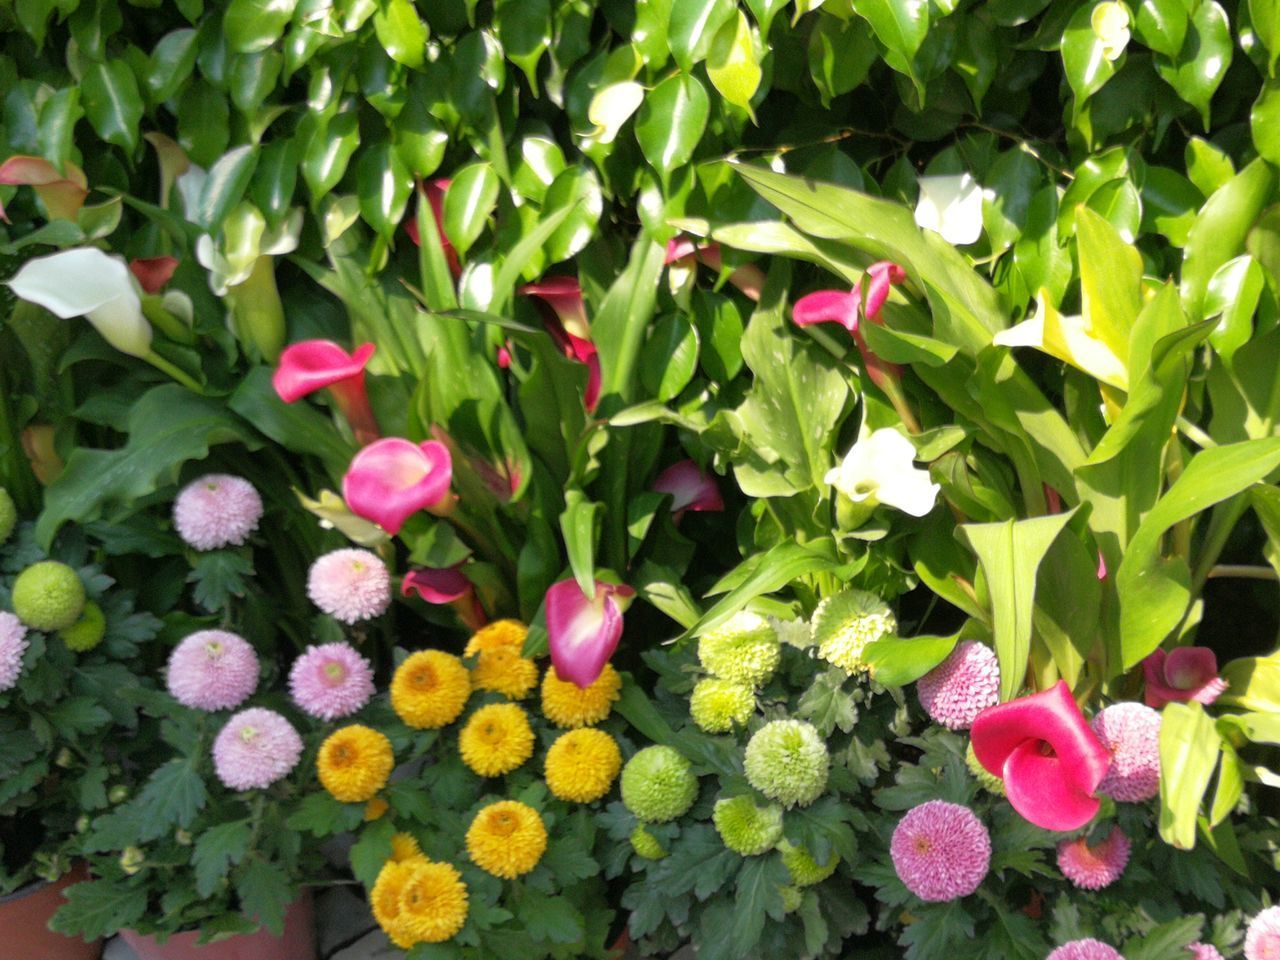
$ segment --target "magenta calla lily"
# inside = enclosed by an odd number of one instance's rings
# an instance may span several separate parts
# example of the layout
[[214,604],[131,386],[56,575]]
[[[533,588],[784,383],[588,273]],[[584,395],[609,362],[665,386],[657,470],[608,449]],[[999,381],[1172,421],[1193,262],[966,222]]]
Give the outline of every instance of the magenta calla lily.
[[349,424],[360,445],[370,444],[380,436],[380,430],[369,402],[365,382],[365,367],[376,349],[373,343],[364,343],[350,354],[335,342],[324,340],[308,340],[291,345],[282,352],[272,380],[276,392],[285,403],[292,403],[316,391],[327,388]]
[[[431,208],[444,255],[452,275],[456,278],[461,275],[461,265],[456,251],[444,232],[443,223],[443,198],[452,181],[443,178],[433,180],[420,185],[419,191],[420,197],[428,202]],[[404,230],[416,247],[422,245],[416,215],[410,216],[404,223]]]
[[970,731],[974,755],[986,770],[1003,780],[1010,804],[1028,821],[1047,830],[1068,831],[1082,827],[1095,816],[1101,803],[1094,794],[1111,762],[1111,755],[1087,723],[1064,680],[1048,690],[987,708],[977,716]]
[[1144,698],[1147,706],[1158,709],[1171,702],[1197,702],[1204,705],[1212,704],[1227,688],[1227,683],[1218,676],[1218,667],[1215,653],[1207,647],[1181,647],[1168,652],[1159,648],[1143,661],[1143,671],[1146,684]]
[[145,293],[151,295],[158,294],[170,280],[179,265],[179,260],[171,255],[146,258],[135,258],[128,263],[130,271]]
[[[663,264],[668,266],[684,264],[693,259],[718,273],[722,270],[723,260],[719,244],[715,243],[698,244],[688,237],[679,236],[668,241]],[[729,277],[729,281],[751,300],[758,302],[764,285],[764,273],[754,264],[745,264],[736,268]]]
[[602,379],[598,353],[590,337],[590,329],[578,279],[570,277],[557,276],[547,278],[536,284],[521,286],[519,293],[537,298],[543,306],[544,326],[560,351],[567,357],[588,366],[588,381],[584,395],[584,404],[588,412],[594,412],[599,399]]
[[715,480],[692,460],[684,460],[671,465],[661,472],[654,482],[652,490],[662,493],[670,493],[673,497],[671,510],[677,517],[685,511],[724,511],[724,502]]
[[452,607],[466,627],[474,632],[484,626],[488,621],[476,596],[473,584],[461,571],[459,566],[445,568],[419,568],[405,575],[401,585],[402,596],[416,595],[425,602],[435,605],[448,605]]
[[376,441],[363,448],[353,459],[343,479],[343,492],[348,508],[357,515],[376,523],[391,535],[397,534],[407,519],[420,510],[443,512],[449,503],[453,464],[448,450],[441,442],[429,441],[417,444],[403,438],[384,438]]
[[556,673],[562,680],[571,682],[584,689],[597,679],[617,647],[622,634],[624,605],[634,596],[634,590],[626,586],[595,581],[595,597],[587,597],[575,579],[571,578],[553,584],[547,591],[544,604],[551,659]]

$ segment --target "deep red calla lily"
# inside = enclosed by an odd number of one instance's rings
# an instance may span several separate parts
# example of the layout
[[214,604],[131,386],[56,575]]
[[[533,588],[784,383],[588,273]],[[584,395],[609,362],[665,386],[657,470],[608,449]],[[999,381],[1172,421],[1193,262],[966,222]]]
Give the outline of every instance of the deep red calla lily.
[[1169,652],[1159,648],[1142,661],[1146,685],[1144,698],[1147,706],[1158,709],[1170,702],[1197,702],[1204,705],[1212,704],[1227,688],[1227,683],[1218,677],[1218,667],[1215,653],[1207,647],[1181,647]]
[[590,329],[578,279],[570,277],[557,276],[547,278],[536,284],[523,285],[519,290],[521,294],[537,298],[543,307],[544,327],[562,353],[567,357],[588,366],[588,381],[584,395],[584,404],[588,412],[593,412],[598,402],[601,388],[601,369],[596,348],[590,338]]
[[710,474],[704,471],[692,460],[684,460],[671,465],[661,472],[654,482],[652,489],[657,492],[673,494],[671,510],[677,517],[685,511],[724,511],[724,502],[716,483]]
[[[713,242],[699,245],[687,237],[675,237],[668,242],[663,263],[668,266],[685,263],[692,258],[718,273],[722,270],[723,260],[719,244]],[[728,280],[751,300],[758,302],[764,285],[764,273],[754,264],[744,264],[734,270]]]
[[316,391],[327,388],[350,425],[358,443],[365,446],[380,437],[380,430],[369,402],[365,382],[365,368],[376,349],[373,343],[364,343],[349,354],[335,342],[324,340],[309,340],[290,345],[282,353],[272,379],[276,392],[285,403],[292,403]]
[[179,264],[179,260],[171,256],[159,256],[148,258],[135,258],[129,262],[129,269],[145,293],[152,295],[158,294],[170,280]]
[[[452,181],[442,178],[421,184],[419,189],[420,195],[430,204],[443,252],[452,275],[456,278],[461,275],[461,266],[456,250],[446,236],[443,224],[443,198]],[[404,227],[406,233],[415,246],[421,246],[421,240],[416,214],[405,220]]]
[[398,533],[406,520],[420,510],[442,511],[449,505],[452,462],[447,446],[434,440],[416,444],[403,438],[385,438],[371,443],[355,455],[343,479],[343,495],[349,509],[357,515],[376,523],[393,536]]
[[1003,780],[1010,804],[1028,821],[1047,830],[1064,831],[1077,830],[1092,819],[1101,804],[1094,794],[1111,763],[1111,754],[1090,728],[1064,680],[1048,690],[987,708],[973,722],[970,739],[977,759],[989,772]]
[[452,606],[462,622],[473,632],[487,624],[487,618],[476,597],[473,585],[457,566],[446,568],[418,568],[405,575],[402,581],[401,590],[403,596],[415,595],[430,604]]
[[631,587],[595,581],[595,598],[586,596],[575,579],[571,578],[553,584],[546,593],[544,604],[551,659],[556,673],[562,679],[571,682],[584,689],[597,679],[618,645],[623,630],[623,609],[635,592]]

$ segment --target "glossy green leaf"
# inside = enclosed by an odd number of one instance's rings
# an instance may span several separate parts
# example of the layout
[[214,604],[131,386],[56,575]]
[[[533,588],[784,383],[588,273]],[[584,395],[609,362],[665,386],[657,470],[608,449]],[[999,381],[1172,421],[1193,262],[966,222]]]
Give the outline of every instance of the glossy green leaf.
[[[1280,714],[1280,652],[1263,657],[1250,657],[1233,660],[1222,668],[1221,676],[1229,685],[1218,701],[1223,707]],[[1267,528],[1273,543],[1280,543],[1280,490],[1274,487],[1255,487],[1250,492],[1250,498]]]
[[1092,334],[1104,343],[1123,361],[1128,355],[1130,329],[1142,306],[1141,282],[1142,278],[1142,259],[1136,248],[1124,241],[1108,221],[1088,208],[1081,208],[1077,214],[1077,235],[1083,316]]
[[984,185],[990,193],[984,198],[983,223],[993,250],[1003,250],[1014,244],[1019,239],[1026,224],[1033,196],[1045,177],[1041,166],[1026,150],[1015,148],[1004,152],[996,160],[984,180]]
[[1113,77],[1117,69],[1116,61],[1107,56],[1108,50],[1104,39],[1095,32],[1092,17],[1096,4],[1084,4],[1078,8],[1067,25],[1061,40],[1061,54],[1067,79],[1075,96],[1075,110]]
[[1148,166],[1142,186],[1142,232],[1155,232],[1164,236],[1174,245],[1180,247],[1185,245],[1197,214],[1204,201],[1204,195],[1192,182],[1168,167]]
[[251,53],[266,49],[278,41],[285,27],[292,19],[298,0],[230,0],[223,21],[223,33],[232,52]]
[[678,395],[691,380],[697,365],[699,350],[699,341],[696,327],[684,316],[668,315],[658,321],[641,351],[640,360],[640,382],[647,392],[663,403]]
[[379,42],[388,55],[397,62],[416,70],[423,65],[429,33],[427,26],[420,18],[412,0],[380,0],[378,10],[373,16],[375,32]]
[[1229,363],[1236,351],[1247,342],[1253,333],[1253,318],[1265,285],[1262,269],[1253,257],[1246,254],[1227,262],[1214,275],[1209,284],[1204,304],[1204,316],[1211,319],[1217,317],[1218,321],[1209,337],[1215,351]]
[[301,169],[311,194],[313,203],[317,202],[337,185],[345,173],[351,158],[360,142],[358,118],[353,111],[336,114],[328,123],[320,122],[306,141],[306,146],[302,161]]
[[1194,848],[1199,810],[1218,759],[1220,739],[1213,722],[1199,703],[1170,703],[1163,709],[1160,733],[1160,759],[1161,763],[1159,831],[1162,839],[1176,848],[1186,850]]
[[178,141],[193,163],[206,167],[214,163],[225,151],[230,141],[229,121],[230,117],[230,108],[225,96],[209,84],[202,81],[193,81],[185,90],[179,103]]
[[144,106],[133,71],[125,60],[114,59],[108,62],[90,64],[81,79],[81,92],[86,116],[100,137],[131,154],[137,146]]
[[247,145],[236,148],[223,155],[209,170],[196,212],[196,220],[207,230],[216,235],[223,220],[233,207],[238,204],[248,188],[258,160],[259,150],[256,146]]
[[1250,126],[1253,142],[1260,155],[1274,165],[1280,164],[1280,81],[1272,80],[1265,85],[1253,107],[1250,116]]
[[356,165],[356,181],[362,217],[384,238],[390,238],[403,219],[408,201],[413,189],[413,177],[392,145],[385,143],[365,147]]
[[74,86],[60,90],[48,97],[41,108],[40,115],[39,136],[40,154],[46,159],[60,167],[71,160],[75,145],[75,127],[85,114],[81,101],[80,89]]
[[708,77],[715,88],[728,102],[750,112],[752,99],[759,88],[763,75],[757,50],[758,43],[751,26],[743,12],[739,10],[736,17],[732,17],[717,31],[710,49],[706,67]]
[[867,645],[861,658],[870,665],[872,678],[879,683],[890,686],[904,686],[919,679],[943,661],[952,651],[961,638],[961,632],[948,636],[918,636],[910,638],[886,637]]
[[1280,56],[1280,4],[1275,0],[1248,0],[1247,6],[1250,20],[1256,35],[1268,52],[1267,64],[1272,74],[1274,74],[1277,60]]
[[499,37],[507,59],[522,70],[536,95],[538,89],[537,76],[538,64],[550,44],[552,36],[551,9],[551,0],[499,0],[496,6],[495,21]]
[[520,161],[513,171],[512,180],[513,193],[520,198],[542,204],[549,188],[555,180],[566,168],[564,153],[558,144],[547,135],[539,134],[525,137],[520,144]]
[[197,31],[193,29],[179,29],[166,34],[156,45],[151,55],[145,82],[151,103],[161,103],[173,97],[187,80],[196,63],[197,47]]
[[496,207],[501,185],[498,177],[490,164],[481,162],[463,168],[455,174],[445,196],[443,208],[444,231],[461,258],[485,229],[490,215]]
[[769,37],[771,26],[776,15],[787,6],[790,0],[745,0],[747,6],[752,13],[760,27],[761,36],[766,39]]
[[589,598],[595,595],[594,555],[600,532],[600,520],[604,510],[604,504],[592,501],[580,490],[568,490],[565,495],[565,508],[560,517],[560,526],[571,569],[580,588]]
[[957,534],[971,546],[982,568],[990,601],[995,648],[1000,667],[1000,695],[1002,702],[1016,697],[1024,682],[1031,645],[1036,574],[1045,555],[1074,514],[1074,510],[1060,514],[1017,521],[983,524],[962,524]]
[[582,250],[591,239],[603,212],[603,196],[598,177],[592,168],[580,165],[567,168],[558,175],[547,191],[543,203],[543,216],[568,207],[569,214],[548,240],[545,249],[549,262],[553,263],[568,259]]
[[870,24],[878,39],[890,50],[899,54],[906,63],[910,63],[922,45],[929,28],[929,4],[910,0],[853,0],[854,10]]
[[233,104],[244,114],[252,114],[265,102],[277,85],[283,64],[283,58],[277,51],[269,49],[252,54],[244,54],[233,57],[230,75],[230,89]]
[[1197,109],[1207,131],[1210,121],[1210,100],[1221,83],[1232,60],[1233,46],[1229,20],[1225,11],[1215,0],[1204,0],[1194,11],[1183,45],[1177,56],[1168,61],[1157,60],[1156,69],[1163,79],[1188,103]]
[[1193,137],[1188,140],[1184,153],[1184,157],[1188,177],[1207,198],[1229,181],[1235,174],[1235,168],[1230,157],[1217,146],[1199,137]]
[[690,161],[707,125],[710,109],[709,98],[701,82],[691,75],[683,74],[668,78],[648,93],[639,112],[635,126],[636,138],[646,159],[666,181],[674,169],[685,165]]
[[1142,0],[1138,5],[1135,21],[1135,34],[1141,42],[1156,52],[1170,58],[1176,57],[1181,49],[1186,35],[1190,19],[1188,5],[1180,0]]
[[394,142],[401,159],[415,177],[424,178],[431,176],[441,166],[449,140],[448,132],[438,120],[429,112],[421,91],[413,89],[397,119],[393,129]]
[[691,71],[693,66],[706,58],[716,33],[735,13],[735,4],[730,0],[673,0],[670,19],[667,30],[667,39],[672,56],[684,71]]
[[842,21],[835,16],[820,15],[809,38],[808,51],[809,70],[824,105],[828,106],[833,98],[853,90],[865,80],[878,55],[877,47],[866,22],[858,18]]

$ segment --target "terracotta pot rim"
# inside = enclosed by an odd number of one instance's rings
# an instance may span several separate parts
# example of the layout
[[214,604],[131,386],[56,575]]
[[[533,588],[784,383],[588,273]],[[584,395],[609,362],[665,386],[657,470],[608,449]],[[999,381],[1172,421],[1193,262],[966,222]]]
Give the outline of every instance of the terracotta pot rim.
[[18,888],[10,893],[0,896],[0,905],[11,903],[30,896],[51,885],[54,881],[39,879],[30,882]]

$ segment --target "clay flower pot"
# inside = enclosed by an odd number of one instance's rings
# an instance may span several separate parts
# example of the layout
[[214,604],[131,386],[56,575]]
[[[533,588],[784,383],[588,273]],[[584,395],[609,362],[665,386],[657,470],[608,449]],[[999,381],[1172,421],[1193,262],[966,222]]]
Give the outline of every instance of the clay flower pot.
[[71,938],[49,930],[47,925],[51,916],[64,903],[63,890],[73,884],[89,878],[85,865],[79,864],[57,881],[32,884],[0,899],[0,960],[98,960],[102,951],[101,941],[86,942],[78,938]]
[[153,937],[128,930],[121,932],[121,937],[133,950],[140,960],[316,960],[313,899],[309,890],[305,890],[286,911],[283,936],[277,937],[264,928],[252,934],[237,935],[225,940],[198,946],[199,930],[172,935],[161,945]]

